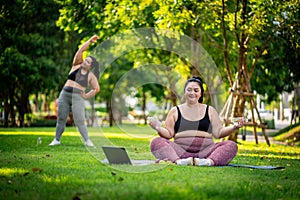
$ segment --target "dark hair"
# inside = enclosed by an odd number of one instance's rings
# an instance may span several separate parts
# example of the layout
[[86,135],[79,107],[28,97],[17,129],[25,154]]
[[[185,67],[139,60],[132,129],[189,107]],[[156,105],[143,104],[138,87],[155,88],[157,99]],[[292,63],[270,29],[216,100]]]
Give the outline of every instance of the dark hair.
[[202,80],[200,77],[197,77],[193,76],[193,77],[187,80],[184,87],[184,92],[187,86],[190,82],[194,82],[198,83],[199,87],[200,85],[201,92],[201,96],[198,100],[199,103],[202,103],[203,102],[203,98],[204,90]]
[[99,64],[97,60],[92,56],[87,56],[90,57],[92,59],[91,68],[92,73],[93,72],[97,79],[99,79],[99,72],[100,74],[99,69]]

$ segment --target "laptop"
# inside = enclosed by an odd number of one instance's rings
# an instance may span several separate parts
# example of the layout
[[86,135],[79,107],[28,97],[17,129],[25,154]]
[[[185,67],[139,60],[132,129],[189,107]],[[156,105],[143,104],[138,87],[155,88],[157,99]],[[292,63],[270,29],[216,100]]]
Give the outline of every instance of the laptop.
[[154,164],[155,162],[156,161],[148,160],[131,160],[125,148],[124,147],[106,146],[102,146],[102,148],[106,157],[106,160],[102,161],[105,163],[114,164],[118,164],[137,165],[145,165]]
[[103,146],[102,148],[109,164],[127,164],[132,165],[132,163],[124,147],[119,147]]

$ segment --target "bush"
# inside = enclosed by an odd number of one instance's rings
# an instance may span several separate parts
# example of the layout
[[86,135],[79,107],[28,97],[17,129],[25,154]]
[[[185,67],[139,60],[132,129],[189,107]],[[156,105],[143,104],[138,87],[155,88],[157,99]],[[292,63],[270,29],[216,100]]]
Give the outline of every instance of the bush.
[[36,119],[38,120],[33,120],[30,125],[30,127],[55,127],[56,125],[56,119]]

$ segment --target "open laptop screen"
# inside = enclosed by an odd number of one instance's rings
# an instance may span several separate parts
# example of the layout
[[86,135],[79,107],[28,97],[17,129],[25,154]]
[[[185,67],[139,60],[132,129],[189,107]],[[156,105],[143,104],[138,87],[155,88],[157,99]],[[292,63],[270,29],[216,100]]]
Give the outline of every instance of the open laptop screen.
[[110,164],[132,164],[130,159],[124,147],[117,147],[107,146],[103,146],[102,148],[107,159]]

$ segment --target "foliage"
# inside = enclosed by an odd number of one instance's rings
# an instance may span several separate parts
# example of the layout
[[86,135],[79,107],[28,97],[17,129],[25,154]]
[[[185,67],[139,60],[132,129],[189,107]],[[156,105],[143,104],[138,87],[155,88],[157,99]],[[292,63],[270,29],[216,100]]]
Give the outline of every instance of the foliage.
[[[299,0],[292,3],[290,2],[287,6],[281,5],[276,5],[275,1],[269,9],[273,9],[278,13],[275,15],[271,15],[269,20],[272,24],[269,29],[274,29],[269,34],[262,37],[263,39],[272,36],[271,41],[262,54],[262,58],[258,62],[257,68],[254,72],[252,84],[259,94],[267,94],[267,100],[269,104],[273,100],[278,100],[278,91],[284,91],[291,92],[299,81],[299,63],[300,49],[299,40],[300,32],[295,30],[299,29],[299,22],[300,18],[299,11]],[[276,3],[281,4],[281,1]]]
[[[114,0],[104,1],[82,0],[29,1],[13,0],[9,2],[1,0],[1,9],[0,22],[1,26],[0,64],[3,69],[0,73],[1,82],[0,87],[2,92],[0,97],[3,102],[6,118],[14,119],[19,115],[19,121],[23,122],[24,115],[30,112],[29,97],[33,95],[37,98],[42,92],[50,101],[55,98],[64,83],[66,74],[72,61],[73,55],[81,41],[95,33],[100,36],[99,43],[104,42],[124,31],[136,28],[150,27],[172,30],[188,36],[202,45],[209,53],[217,65],[224,81],[229,78],[226,84],[231,85],[231,77],[238,71],[238,67],[242,61],[251,79],[252,89],[256,90],[261,94],[267,94],[269,102],[277,98],[279,92],[291,90],[294,83],[299,80],[299,19],[299,0],[289,1],[267,1],[263,0],[255,1],[251,0],[233,1],[220,0],[216,1],[176,0],[159,1],[155,0]],[[146,49],[139,51],[131,52],[119,60],[106,71],[102,70],[101,87],[101,95],[97,95],[98,100],[110,103],[111,89],[121,76],[125,74],[125,70],[130,70],[149,63],[168,66],[168,70],[161,70],[158,75],[167,77],[169,85],[165,86],[166,92],[163,97],[170,99],[180,96],[176,92],[178,80],[177,71],[184,78],[197,74],[191,65],[181,58],[169,52],[153,49]],[[97,58],[101,60],[117,53],[121,49],[117,48]],[[240,60],[240,55],[247,55],[245,60]],[[240,51],[241,47],[245,48],[245,52]],[[127,44],[120,43],[120,47]],[[126,66],[124,70],[120,66]],[[178,103],[174,100],[172,104]],[[14,120],[12,124],[17,125]],[[164,41],[159,41],[164,45]]]
[[[299,2],[288,2],[274,1],[270,2],[264,1],[240,1],[240,3],[229,1],[185,1],[179,0],[174,2],[168,1],[158,1],[159,9],[154,13],[158,27],[180,31],[190,36],[201,43],[209,51],[216,61],[222,74],[224,74],[224,67],[228,76],[237,72],[238,58],[238,49],[245,43],[247,57],[246,66],[251,76],[256,66],[257,59],[264,55],[259,61],[257,74],[263,68],[267,74],[261,75],[255,74],[252,82],[254,85],[253,89],[258,91],[261,94],[268,94],[270,101],[276,99],[278,93],[285,91],[290,91],[294,83],[298,81],[295,75],[296,68],[295,64],[288,62],[285,65],[277,60],[284,61],[288,56],[283,52],[287,49],[293,49],[290,54],[292,58],[299,58],[299,32],[295,31],[299,25]],[[276,53],[268,52],[267,48],[274,45],[283,47],[280,48],[281,52]],[[221,64],[222,59],[228,59],[229,59],[229,68]],[[275,89],[265,88],[265,81],[269,81],[274,84],[266,84]],[[217,49],[219,49],[219,54],[224,51],[224,58],[218,57]],[[280,67],[280,71],[273,67],[276,62]],[[291,72],[294,72],[295,79],[290,79]],[[268,76],[268,79],[260,79],[258,78]],[[291,46],[285,46],[282,44],[291,44]],[[213,44],[216,48],[210,48]],[[275,46],[274,50],[278,49]],[[282,39],[275,39],[279,37]],[[226,57],[225,53],[229,55]]]
[[2,69],[0,73],[1,82],[0,87],[1,91],[0,100],[4,102],[5,122],[7,127],[9,118],[12,118],[12,125],[16,125],[15,118],[17,112],[21,127],[24,125],[24,115],[31,112],[29,104],[29,95],[34,94],[43,93],[50,96],[50,91],[56,88],[59,76],[53,76],[53,74],[58,74],[58,68],[54,61],[61,60],[57,58],[61,53],[59,44],[62,34],[55,25],[55,21],[58,17],[58,11],[59,7],[54,1],[25,1],[16,0],[12,1],[1,1],[1,13],[0,17],[1,31],[0,64]]
[[[238,164],[263,165],[284,166],[285,170],[255,170],[244,168],[222,167],[204,167],[178,166],[170,164],[160,164],[157,170],[147,173],[129,173],[102,164],[89,153],[80,140],[80,136],[74,127],[68,127],[63,137],[61,146],[49,147],[48,143],[53,139],[55,128],[36,128],[0,129],[1,150],[0,171],[0,183],[1,199],[129,199],[225,199],[299,199],[300,195],[299,191],[299,147],[292,147],[277,145],[269,147],[265,144],[257,145],[251,142],[242,142],[239,146],[239,153],[231,163]],[[148,159],[150,137],[146,139],[139,139],[141,132],[153,138],[153,131],[148,127],[141,126],[137,128],[136,126],[127,127],[89,128],[90,133],[98,134],[103,131],[106,138],[119,145],[124,145],[133,159]],[[128,129],[133,134],[128,137],[122,137],[124,128]],[[42,137],[42,144],[37,145],[37,137]]]
[[[296,30],[299,23],[299,2],[261,1],[242,1],[238,2],[226,1],[197,1],[193,0],[187,1],[180,0],[174,1],[128,1],[120,0],[107,3],[105,9],[106,27],[113,30],[112,32],[115,33],[123,29],[137,28],[141,26],[151,26],[178,31],[189,36],[197,41],[207,49],[219,67],[224,80],[233,75],[238,71],[238,63],[245,62],[246,70],[251,78],[252,89],[263,95],[267,94],[269,102],[276,99],[279,93],[283,91],[289,91],[293,88],[294,83],[298,81],[296,74],[297,69],[296,65],[291,62],[283,62],[289,57],[297,60],[299,49],[299,34]],[[244,44],[247,57],[245,60],[239,60],[239,48]],[[295,78],[289,78],[292,71]],[[280,69],[274,68],[275,63]],[[267,75],[268,79],[261,79]],[[291,53],[286,53],[288,48]],[[225,58],[225,65],[222,64]],[[291,44],[291,46],[287,45],[282,44]],[[274,50],[278,51],[273,53]]]
[[103,28],[101,23],[103,15],[103,8],[105,1],[101,1],[79,0],[81,1],[73,0],[56,0],[62,7],[59,11],[60,15],[57,21],[57,26],[64,30],[66,32],[75,32],[81,35],[90,37],[94,33],[95,35],[97,30],[101,30]]

